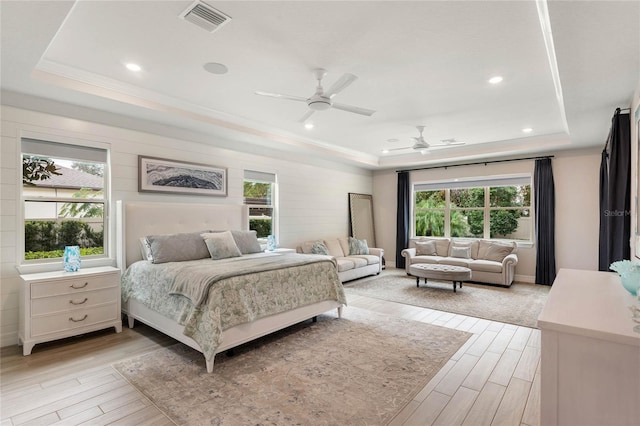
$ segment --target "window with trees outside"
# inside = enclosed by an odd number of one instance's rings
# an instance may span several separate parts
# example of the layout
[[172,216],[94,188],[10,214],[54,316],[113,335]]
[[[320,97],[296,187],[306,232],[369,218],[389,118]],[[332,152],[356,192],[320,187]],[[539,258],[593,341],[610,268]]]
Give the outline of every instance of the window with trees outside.
[[276,185],[276,175],[271,173],[257,172],[259,171],[244,170],[244,204],[249,207],[249,226],[250,230],[256,230],[258,239],[261,243],[266,244],[268,235],[276,235],[275,225],[276,205],[275,201]]
[[531,175],[525,176],[505,177],[477,180],[415,184],[413,190],[414,201],[413,206],[414,236],[424,236],[499,239],[506,239],[518,241],[532,241],[531,204]]
[[30,139],[21,139],[22,167],[22,197],[24,217],[24,261],[62,258],[65,246],[79,246],[82,257],[104,257],[106,253],[105,235],[106,223],[105,207],[108,200],[106,188],[107,176],[107,151],[103,149]]

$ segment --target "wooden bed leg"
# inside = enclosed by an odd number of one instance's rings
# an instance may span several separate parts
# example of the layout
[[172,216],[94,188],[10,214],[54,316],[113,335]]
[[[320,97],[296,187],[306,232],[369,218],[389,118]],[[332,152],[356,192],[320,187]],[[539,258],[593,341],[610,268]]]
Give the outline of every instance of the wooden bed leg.
[[315,316],[312,318],[312,322],[315,323],[317,322],[317,316]]
[[342,311],[343,307],[341,306],[340,305],[337,309],[338,313],[338,318],[342,318]]
[[134,328],[135,320],[135,318],[130,315],[127,315],[128,327],[130,328]]
[[206,368],[208,373],[212,373],[213,372],[214,360],[215,359],[207,360],[209,359],[205,359],[206,363]]

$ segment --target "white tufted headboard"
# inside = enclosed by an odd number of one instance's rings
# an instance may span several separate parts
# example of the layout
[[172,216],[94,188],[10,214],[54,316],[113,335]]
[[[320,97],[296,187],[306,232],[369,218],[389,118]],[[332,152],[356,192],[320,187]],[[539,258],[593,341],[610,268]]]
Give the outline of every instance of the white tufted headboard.
[[248,207],[244,205],[183,204],[175,203],[129,202],[117,201],[117,255],[118,267],[123,271],[134,262],[142,259],[139,242],[140,238],[149,235],[167,234],[208,230],[247,230],[249,225],[248,212]]

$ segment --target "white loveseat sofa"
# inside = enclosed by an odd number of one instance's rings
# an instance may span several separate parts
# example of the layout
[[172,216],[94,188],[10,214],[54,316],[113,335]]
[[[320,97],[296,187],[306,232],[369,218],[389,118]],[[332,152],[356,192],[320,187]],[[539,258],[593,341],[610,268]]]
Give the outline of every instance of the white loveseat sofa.
[[297,253],[313,254],[312,248],[316,243],[321,242],[325,245],[329,255],[335,257],[340,281],[344,282],[370,275],[376,275],[380,273],[382,269],[382,258],[385,250],[378,248],[374,248],[368,247],[369,254],[350,254],[349,238],[332,238],[334,239],[306,241],[296,248]]
[[471,281],[495,284],[508,287],[512,284],[518,259],[516,254],[517,246],[515,242],[500,242],[484,240],[467,241],[444,238],[432,238],[423,237],[410,240],[409,247],[400,252],[405,259],[405,267],[408,274],[411,264],[421,263],[442,264],[469,267],[472,272]]

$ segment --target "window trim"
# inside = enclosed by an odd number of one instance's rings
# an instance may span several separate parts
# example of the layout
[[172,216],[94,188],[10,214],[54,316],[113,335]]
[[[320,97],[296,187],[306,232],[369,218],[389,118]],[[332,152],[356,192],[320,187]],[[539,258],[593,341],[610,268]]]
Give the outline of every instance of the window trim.
[[[17,202],[16,217],[16,235],[15,260],[16,268],[20,274],[26,274],[62,270],[62,258],[24,260],[24,250],[25,202],[36,197],[25,197],[23,193],[22,176],[22,157],[23,153],[22,140],[38,140],[49,143],[58,144],[74,145],[81,149],[89,149],[104,150],[106,155],[104,177],[103,198],[99,201],[104,207],[104,224],[103,235],[104,255],[98,256],[82,257],[82,268],[87,268],[103,266],[115,266],[114,252],[115,248],[111,230],[114,225],[111,220],[111,148],[111,144],[94,140],[86,140],[63,136],[38,133],[23,130],[17,139],[16,148],[16,197]],[[37,201],[48,201],[50,197],[37,198]],[[64,202],[68,199],[58,198],[55,202]],[[78,158],[67,158],[72,161]],[[66,158],[61,154],[58,158]],[[80,199],[71,199],[76,202]]]
[[[278,177],[276,172],[268,172],[249,169],[244,169],[243,174],[243,202],[249,209],[254,208],[272,208],[272,233],[278,242],[279,240],[279,226],[278,191]],[[248,182],[246,181],[260,183],[272,183],[271,204],[262,205],[248,204],[245,202],[244,191],[244,182]],[[266,238],[259,238],[259,241],[266,246]]]
[[[469,178],[416,182],[412,183],[410,211],[411,209],[410,238],[419,238],[423,236],[416,236],[416,192],[445,190],[445,207],[430,210],[442,210],[444,214],[444,236],[434,238],[445,238],[467,240],[481,240],[512,241],[523,247],[532,247],[534,236],[533,224],[535,223],[533,200],[533,175],[529,173],[489,176]],[[529,239],[521,240],[490,237],[490,211],[495,210],[510,210],[521,209],[529,206],[531,225],[529,235]],[[484,211],[483,237],[451,237],[451,210],[480,210]],[[490,207],[490,187],[505,186],[514,186],[516,185],[529,185],[531,192],[530,205],[518,207]],[[450,204],[450,189],[476,188],[484,187],[484,206],[480,208],[471,207],[467,208],[462,207],[451,209]]]

